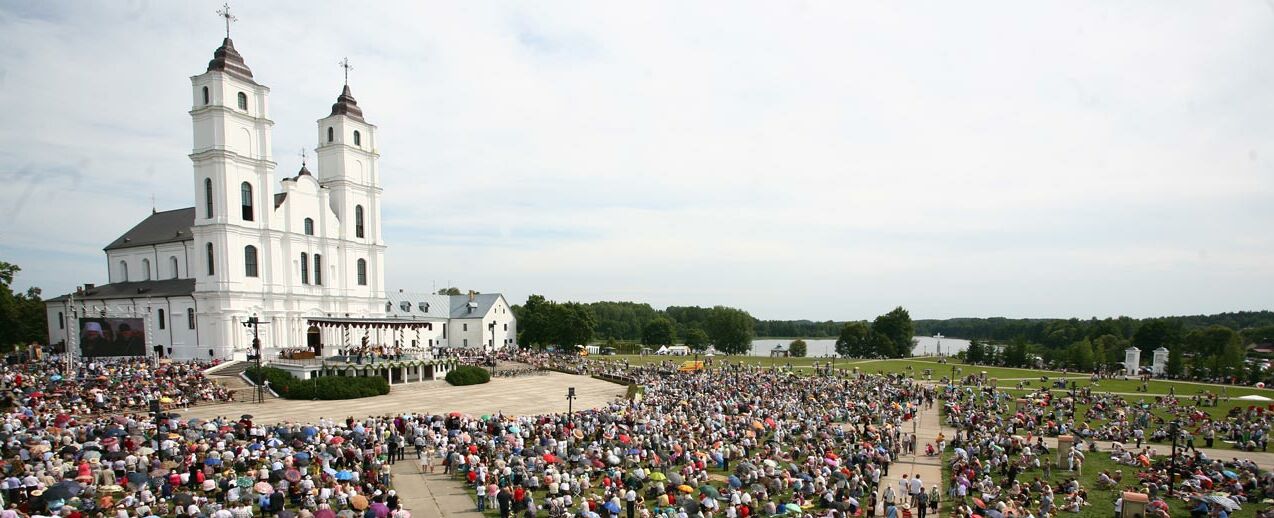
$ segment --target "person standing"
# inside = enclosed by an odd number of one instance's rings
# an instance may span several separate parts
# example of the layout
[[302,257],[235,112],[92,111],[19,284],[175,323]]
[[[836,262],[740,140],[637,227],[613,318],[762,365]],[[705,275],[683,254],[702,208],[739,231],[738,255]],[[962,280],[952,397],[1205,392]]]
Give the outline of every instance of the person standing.
[[501,518],[509,518],[512,510],[512,502],[513,498],[507,486],[501,488],[497,495],[497,501]]
[[917,518],[925,518],[929,507],[928,494],[923,491],[923,488],[917,495],[914,500],[914,505],[917,510],[916,514]]
[[630,487],[625,494],[626,505],[627,509],[627,518],[635,518],[637,493],[634,489]]
[[923,482],[918,474],[912,476],[910,489],[911,499],[911,505],[914,507],[924,507],[919,501],[924,494]]

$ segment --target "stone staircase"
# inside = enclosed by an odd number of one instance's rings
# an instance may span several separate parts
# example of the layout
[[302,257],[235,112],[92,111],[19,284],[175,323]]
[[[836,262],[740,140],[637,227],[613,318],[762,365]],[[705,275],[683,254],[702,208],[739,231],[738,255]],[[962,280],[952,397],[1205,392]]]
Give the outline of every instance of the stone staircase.
[[[248,402],[255,401],[256,393],[256,387],[243,379],[240,374],[254,366],[255,362],[241,361],[234,361],[212,373],[208,374],[208,377],[218,382],[234,393],[234,400],[238,402]],[[274,395],[266,389],[263,393],[265,400],[275,399]]]

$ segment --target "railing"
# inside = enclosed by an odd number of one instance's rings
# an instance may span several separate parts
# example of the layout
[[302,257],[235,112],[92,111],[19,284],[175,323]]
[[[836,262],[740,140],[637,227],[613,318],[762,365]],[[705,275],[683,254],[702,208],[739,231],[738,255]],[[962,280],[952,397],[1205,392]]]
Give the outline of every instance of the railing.
[[430,353],[422,352],[420,353],[404,353],[396,355],[380,356],[369,355],[365,356],[349,355],[299,359],[291,358],[275,358],[270,360],[268,364],[275,365],[300,366],[309,367],[314,366],[369,365],[375,365],[399,361],[415,361],[442,360],[433,357]]

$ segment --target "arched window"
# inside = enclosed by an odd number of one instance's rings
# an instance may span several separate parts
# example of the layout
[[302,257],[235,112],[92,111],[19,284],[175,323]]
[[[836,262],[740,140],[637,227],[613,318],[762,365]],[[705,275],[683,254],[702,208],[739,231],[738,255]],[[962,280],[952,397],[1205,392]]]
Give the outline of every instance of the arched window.
[[174,256],[170,256],[170,278],[175,279],[179,277],[179,264],[177,258]]
[[359,131],[355,130],[353,133],[353,137],[354,145],[356,146],[360,146],[361,144],[361,136]]
[[187,314],[188,328],[192,330],[196,328],[195,312],[193,308],[187,308],[186,313]]
[[120,275],[121,282],[129,282],[129,276],[127,263],[123,260],[119,261]]
[[65,327],[65,320],[64,315],[62,312],[58,312],[58,317],[59,329],[64,329]]
[[210,94],[209,89],[206,85],[202,89],[203,104],[208,105],[210,101]]
[[147,281],[151,280],[151,272],[150,267],[151,267],[149,259],[143,257],[142,263],[143,271],[143,275],[142,279]]
[[360,258],[357,262],[357,284],[363,286],[367,285],[367,263],[365,259]]
[[245,275],[248,277],[259,277],[258,266],[258,252],[256,246],[249,245],[244,248],[245,260]]
[[314,254],[313,258],[314,260],[314,285],[322,285],[322,262],[320,254]]
[[239,92],[237,96],[238,100],[238,105],[239,109],[244,110],[248,110],[248,100],[246,94],[243,92]]
[[205,208],[206,218],[210,219],[214,217],[213,200],[213,188],[211,179],[207,178],[204,182],[205,196]]
[[206,251],[207,273],[210,276],[215,275],[215,263],[214,248],[212,243],[206,243]]
[[253,210],[253,190],[251,184],[244,182],[241,185],[241,195],[242,217],[244,221],[253,221],[254,217]]
[[364,227],[364,213],[362,205],[356,205],[355,210],[355,233],[357,238],[363,238],[365,234]]
[[309,218],[305,218],[303,223],[304,229],[304,235],[314,235],[314,223],[313,219]]
[[309,284],[309,258],[308,253],[302,252],[300,256],[301,280],[302,284]]
[[334,128],[330,127],[327,130],[327,141],[330,142],[334,142]]
[[164,309],[157,309],[157,317],[158,329],[162,330],[166,329],[166,324],[165,313]]

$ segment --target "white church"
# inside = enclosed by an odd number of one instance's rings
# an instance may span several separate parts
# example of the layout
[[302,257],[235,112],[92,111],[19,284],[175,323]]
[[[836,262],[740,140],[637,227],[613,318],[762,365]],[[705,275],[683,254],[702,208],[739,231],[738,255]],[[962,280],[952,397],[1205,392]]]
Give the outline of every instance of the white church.
[[253,354],[252,330],[242,322],[257,316],[263,359],[303,350],[325,357],[365,346],[430,353],[439,348],[499,349],[516,347],[516,321],[506,299],[500,294],[441,295],[387,290],[384,285],[386,244],[382,237],[381,202],[382,191],[375,126],[366,121],[347,83],[327,116],[317,120],[315,164],[302,163],[296,175],[276,179],[269,113],[269,88],[258,82],[227,36],[204,72],[191,78],[192,162],[193,207],[152,213],[105,247],[108,284],[83,284],[75,293],[47,300],[50,343],[64,343],[74,355],[78,350],[80,319],[131,318],[144,321],[147,354],[174,359],[245,359]]

